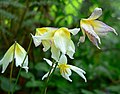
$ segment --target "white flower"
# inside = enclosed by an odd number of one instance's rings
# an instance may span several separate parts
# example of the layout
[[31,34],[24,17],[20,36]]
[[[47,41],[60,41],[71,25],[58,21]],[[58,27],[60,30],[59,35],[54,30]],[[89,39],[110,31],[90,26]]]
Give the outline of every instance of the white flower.
[[[17,68],[19,66],[25,69],[27,73],[28,71],[28,55],[26,58],[24,64],[22,64],[26,54],[26,52],[23,47],[22,47],[17,43],[15,42],[7,51],[4,56],[0,61],[0,65],[2,65],[2,72],[3,74],[9,64],[10,63],[11,63],[13,59],[15,59],[16,64],[15,62]],[[13,57],[14,54],[14,58]]]
[[98,45],[98,41],[101,45],[101,42],[99,36],[100,35],[106,35],[109,31],[113,31],[117,36],[117,33],[114,28],[111,27],[100,21],[96,20],[97,19],[102,15],[102,9],[100,8],[95,8],[95,9],[91,15],[88,19],[81,19],[80,24],[83,34],[84,35],[80,37],[80,42],[84,42],[85,40],[85,34],[86,34],[91,42],[100,49]]
[[32,35],[33,40],[36,47],[40,45],[42,43],[44,47],[43,50],[43,51],[47,51],[51,46],[51,53],[52,53],[51,57],[57,61],[58,61],[60,54],[60,50],[57,48],[56,47],[54,43],[53,38],[54,34],[57,29],[58,28],[46,27],[44,28],[38,28],[37,27],[35,36]]
[[64,54],[66,54],[71,58],[73,59],[73,55],[75,52],[75,47],[73,41],[72,42],[70,35],[71,37],[70,33],[73,33],[71,34],[76,35],[80,29],[79,28],[71,29],[63,28],[57,29],[59,28],[44,27],[46,28],[38,28],[37,27],[35,36],[32,35],[32,36],[35,46],[38,46],[42,43],[44,47],[43,50],[46,51],[51,47],[51,51],[52,55],[51,57],[57,61],[59,60],[60,55],[60,51]]
[[[59,62],[58,60],[58,66],[56,67],[60,69],[60,73],[62,76],[63,77],[67,80],[71,82],[72,82],[72,81],[69,76],[71,76],[72,72],[71,70],[73,70],[75,72],[85,80],[85,83],[87,81],[84,75],[85,73],[85,71],[75,66],[67,64],[67,59],[65,55],[63,54],[60,58]],[[54,63],[49,60],[44,58],[45,61],[51,66],[53,65],[51,64]],[[48,76],[48,73],[46,73],[42,78],[42,80]],[[51,74],[53,72],[53,68],[56,66],[54,65],[52,69]]]
[[56,31],[54,35],[54,42],[56,47],[60,49],[60,50],[63,54],[67,54],[72,60],[73,58],[73,56],[75,52],[75,47],[73,41],[72,42],[70,33],[73,33],[71,34],[76,35],[80,29],[80,28],[69,29],[64,27],[62,28],[61,28],[57,30]]

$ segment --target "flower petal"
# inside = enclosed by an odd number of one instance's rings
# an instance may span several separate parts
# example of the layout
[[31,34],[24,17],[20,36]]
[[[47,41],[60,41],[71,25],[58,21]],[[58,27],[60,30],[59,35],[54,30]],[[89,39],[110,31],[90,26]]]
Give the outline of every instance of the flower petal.
[[74,59],[73,56],[75,52],[75,46],[72,40],[69,42],[67,53],[67,55],[72,59]]
[[74,35],[76,35],[80,30],[80,28],[75,28],[73,29],[68,29],[68,31]]
[[44,58],[43,58],[51,67],[52,65],[53,62],[48,59]]
[[102,22],[97,20],[93,20],[92,23],[91,23],[94,28],[95,32],[99,34],[105,34],[110,31],[112,31],[117,35],[118,35],[114,28],[111,27]]
[[60,54],[60,50],[57,48],[56,47],[54,43],[53,42],[51,46],[51,50],[52,56],[51,57],[57,61],[59,60]]
[[73,70],[75,72],[85,80],[86,83],[87,81],[84,75],[82,74],[85,74],[85,71],[75,66],[71,65],[69,65],[72,71]]
[[[42,77],[42,81],[43,80],[48,77],[49,72],[48,72]],[[52,68],[50,75],[52,73],[54,68]]]
[[9,64],[13,59],[13,53],[15,44],[13,44],[7,51],[2,59],[1,61],[0,59],[0,65],[2,65],[2,73],[4,73],[6,69]]
[[66,68],[65,72],[64,70],[60,70],[62,77],[63,77],[67,80],[71,82],[73,81],[69,78],[69,77],[72,73],[70,69],[68,68]]
[[102,14],[102,9],[100,8],[95,8],[91,15],[91,16],[87,19],[92,20],[99,18]]
[[41,37],[39,36],[33,36],[31,33],[33,40],[33,41],[36,47],[40,45],[41,43]]
[[22,67],[23,68],[27,71],[25,72],[28,72],[28,68],[29,70],[28,65],[28,54],[26,58],[26,59],[23,64]]
[[100,49],[99,44],[98,46],[98,42],[96,38],[90,34],[86,32],[87,35],[90,41],[99,49]]
[[59,61],[58,60],[59,64],[67,64],[67,57],[63,54],[62,54]]
[[26,72],[28,71],[28,55],[27,58],[26,57],[25,61],[23,65],[25,66],[22,66],[22,64],[27,52],[24,50],[24,48],[17,43],[16,42],[15,52],[16,66],[17,68],[19,66],[25,68]]
[[42,43],[44,47],[43,50],[45,52],[50,48],[51,44],[49,40],[42,40]]
[[100,38],[99,37],[95,32],[93,29],[93,28],[90,24],[86,23],[82,23],[81,26],[84,31],[87,35],[90,41],[99,48],[98,46],[97,39],[100,44],[101,44]]
[[83,35],[84,36],[80,36],[79,42],[83,43],[84,41],[85,43],[85,36]]
[[41,40],[49,40],[53,38],[55,31],[51,31],[47,32],[42,35],[41,36]]
[[66,54],[66,52],[68,48],[67,49],[68,45],[68,44],[70,40],[70,34],[66,28],[61,28],[57,30],[54,35],[54,42],[56,47],[60,49],[63,54]]

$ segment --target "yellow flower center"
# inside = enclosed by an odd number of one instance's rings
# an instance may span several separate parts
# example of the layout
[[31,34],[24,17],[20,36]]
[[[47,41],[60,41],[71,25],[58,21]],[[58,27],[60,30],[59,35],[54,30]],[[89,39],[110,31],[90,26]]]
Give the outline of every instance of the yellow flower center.
[[46,28],[37,28],[36,30],[36,34],[34,35],[41,35],[48,31],[48,29]]
[[58,30],[56,31],[58,32],[60,36],[62,36],[66,37],[70,39],[70,33],[67,28],[61,28]]
[[68,75],[67,68],[70,68],[70,66],[64,63],[65,64],[60,64],[59,63],[58,68],[60,68],[60,72],[61,74],[64,73],[64,74],[67,73]]

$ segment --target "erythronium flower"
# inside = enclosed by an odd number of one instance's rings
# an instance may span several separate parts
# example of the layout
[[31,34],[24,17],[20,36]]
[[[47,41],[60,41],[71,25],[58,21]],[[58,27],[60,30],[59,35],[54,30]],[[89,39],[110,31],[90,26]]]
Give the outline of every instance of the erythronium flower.
[[59,28],[44,27],[46,28],[38,28],[37,27],[35,36],[32,35],[35,46],[39,46],[41,43],[41,41],[44,47],[44,49],[42,50],[47,51],[51,46],[52,58],[55,59],[57,62],[58,60],[60,55],[60,51],[65,54],[66,54],[71,58],[73,58],[73,54],[75,53],[75,49],[73,41],[71,40],[70,33],[73,33],[71,34],[76,35],[80,29],[79,28],[71,29],[63,28],[57,29]]
[[[75,72],[85,80],[85,83],[87,81],[84,75],[85,73],[85,71],[75,66],[67,64],[67,59],[65,55],[63,55],[65,54],[61,55],[60,59],[59,59],[57,68],[61,69],[60,70],[60,73],[62,76],[63,77],[67,80],[71,82],[72,82],[72,81],[69,76],[71,76],[72,72],[71,70],[73,70]],[[45,61],[51,66],[53,65],[51,64],[54,63],[49,60],[44,58]],[[46,73],[42,78],[42,80],[48,76],[48,73]],[[56,66],[54,64],[51,72],[52,73],[53,72],[53,68]]]
[[56,31],[54,35],[54,42],[56,47],[60,49],[63,54],[67,54],[71,59],[73,59],[73,55],[75,52],[75,47],[73,41],[72,42],[70,33],[73,33],[71,34],[76,35],[80,29],[80,28],[69,29],[64,27],[62,28],[61,28],[57,30]]
[[99,36],[100,35],[106,35],[109,31],[113,31],[117,36],[117,34],[114,28],[111,27],[100,21],[96,20],[97,19],[102,15],[102,9],[100,8],[95,8],[93,12],[89,18],[87,19],[81,19],[80,24],[83,34],[84,35],[80,37],[80,42],[84,42],[85,40],[85,34],[86,34],[91,42],[100,49],[98,45],[98,41],[101,45],[101,42]]
[[51,46],[51,50],[52,56],[51,57],[57,61],[58,61],[60,54],[60,50],[57,48],[56,47],[54,43],[53,38],[54,34],[57,29],[58,28],[47,27],[43,27],[45,28],[38,28],[37,27],[35,36],[32,35],[33,40],[36,47],[40,45],[42,43],[44,47],[43,50],[43,51],[47,51]]
[[28,55],[26,58],[24,62],[24,64],[22,64],[27,52],[24,50],[24,48],[17,43],[15,42],[7,51],[4,56],[0,61],[0,65],[2,65],[2,72],[3,74],[10,62],[12,62],[13,59],[15,59],[16,64],[15,62],[17,68],[19,66],[25,69],[27,73],[28,71]]

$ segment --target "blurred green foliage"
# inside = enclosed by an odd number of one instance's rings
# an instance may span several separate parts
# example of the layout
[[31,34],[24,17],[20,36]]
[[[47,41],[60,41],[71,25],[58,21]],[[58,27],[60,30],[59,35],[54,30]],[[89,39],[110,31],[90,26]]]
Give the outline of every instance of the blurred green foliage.
[[[26,49],[27,49],[30,39],[31,38],[30,33],[34,34],[37,27],[66,27],[71,28],[80,27],[79,24],[80,19],[89,17],[89,16],[95,7],[101,7],[103,10],[103,14],[99,19],[116,29],[119,35],[120,33],[120,0],[0,0],[0,58],[2,58],[4,54],[11,45],[16,41],[20,44]],[[78,75],[73,73],[71,77],[74,81],[71,83],[62,78],[57,70],[50,80],[48,88],[48,94],[120,94],[120,40],[120,36],[115,36],[112,32],[107,35],[109,36],[101,37],[102,42],[101,49],[102,50],[98,50],[87,38],[86,43],[80,44],[79,48],[77,45],[76,48],[76,52],[74,56],[75,60],[69,60],[69,63],[77,66],[85,70],[86,72],[87,83],[84,82]],[[42,45],[36,48],[35,48],[33,44],[30,50],[29,55],[29,73],[25,73],[23,69],[20,77],[18,84],[16,88],[16,94],[40,94],[42,88],[45,82],[41,80],[42,76],[50,69],[46,62],[42,60],[45,57],[50,59],[50,50],[45,53],[42,50]],[[4,74],[0,74],[0,94],[6,94],[9,89],[9,75],[10,65]],[[76,46],[81,34],[79,31],[79,34],[75,36],[71,36]],[[19,68],[14,67],[13,74],[13,78],[16,78],[17,74],[18,74]],[[13,79],[13,86],[15,79]]]

